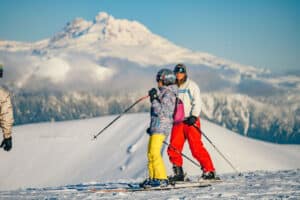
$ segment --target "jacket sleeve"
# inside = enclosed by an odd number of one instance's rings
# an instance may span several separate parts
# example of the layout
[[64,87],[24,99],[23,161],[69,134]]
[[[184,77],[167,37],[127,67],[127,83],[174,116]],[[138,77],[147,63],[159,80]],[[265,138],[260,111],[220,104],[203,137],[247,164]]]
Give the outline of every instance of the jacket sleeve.
[[1,92],[0,90],[0,105],[1,103],[0,112],[0,125],[2,129],[3,135],[4,133],[4,138],[8,138],[11,136],[12,132],[12,128],[14,120],[13,117],[13,113],[11,101],[10,96],[8,92],[2,90]]
[[191,110],[191,115],[198,117],[200,116],[202,103],[201,99],[200,90],[200,89],[197,84],[193,82],[191,89],[192,96],[193,98],[192,97],[191,107],[192,105]]

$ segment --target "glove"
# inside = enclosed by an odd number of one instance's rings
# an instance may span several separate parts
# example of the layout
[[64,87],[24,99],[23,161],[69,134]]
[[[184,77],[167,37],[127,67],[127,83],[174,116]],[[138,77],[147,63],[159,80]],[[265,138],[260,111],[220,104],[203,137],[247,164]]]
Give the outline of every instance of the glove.
[[150,97],[150,99],[151,103],[154,99],[158,99],[158,97],[157,90],[155,88],[151,88],[153,89],[149,90],[148,94]]
[[5,151],[10,151],[12,147],[12,137],[8,137],[10,138],[4,138],[0,146],[1,149],[3,147]]
[[193,116],[190,116],[183,122],[190,126],[195,124],[196,120],[197,122],[197,117]]
[[147,131],[146,129],[147,134],[151,134],[151,129],[149,128],[151,127],[147,128]]

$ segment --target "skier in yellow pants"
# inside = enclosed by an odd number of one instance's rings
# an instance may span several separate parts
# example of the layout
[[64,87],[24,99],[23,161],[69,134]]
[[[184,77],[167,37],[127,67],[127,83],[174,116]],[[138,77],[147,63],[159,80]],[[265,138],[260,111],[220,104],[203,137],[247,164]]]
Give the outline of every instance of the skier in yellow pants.
[[175,75],[172,70],[166,69],[162,69],[157,73],[156,80],[158,84],[159,91],[159,95],[156,89],[152,88],[149,92],[150,99],[151,103],[151,119],[150,126],[147,130],[147,132],[150,136],[148,146],[148,164],[149,178],[139,185],[144,188],[155,187],[163,187],[168,185],[168,181],[165,166],[161,154],[163,142],[166,137],[170,134],[173,124],[173,116],[176,102],[177,90],[177,86],[175,83],[176,79]]

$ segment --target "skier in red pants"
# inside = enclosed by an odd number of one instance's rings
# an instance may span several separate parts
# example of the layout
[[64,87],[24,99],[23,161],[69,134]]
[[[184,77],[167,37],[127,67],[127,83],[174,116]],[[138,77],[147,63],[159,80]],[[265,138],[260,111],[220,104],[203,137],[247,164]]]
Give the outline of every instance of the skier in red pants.
[[202,168],[203,172],[202,177],[204,179],[215,179],[215,169],[209,154],[203,145],[201,140],[200,123],[200,115],[201,107],[200,90],[196,83],[189,79],[188,79],[187,75],[186,66],[183,64],[179,64],[174,67],[174,72],[176,75],[177,83],[179,88],[178,91],[179,98],[180,98],[184,105],[184,109],[185,117],[184,121],[174,124],[171,133],[170,144],[168,148],[168,152],[169,158],[173,166],[174,175],[168,178],[170,182],[179,181],[184,181],[184,173],[182,168],[183,160],[181,154],[185,140],[186,141],[187,139],[193,156],[200,164]]

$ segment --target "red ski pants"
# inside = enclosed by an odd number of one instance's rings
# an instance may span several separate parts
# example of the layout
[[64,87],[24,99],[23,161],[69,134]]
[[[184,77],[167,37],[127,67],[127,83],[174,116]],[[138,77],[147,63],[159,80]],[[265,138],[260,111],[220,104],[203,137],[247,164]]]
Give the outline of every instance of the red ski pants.
[[190,126],[182,122],[174,125],[172,131],[170,140],[170,144],[168,149],[168,153],[170,161],[173,165],[180,166],[182,166],[183,162],[182,155],[180,154],[182,151],[184,144],[184,143],[187,139],[193,156],[199,163],[202,167],[203,172],[208,172],[215,171],[211,158],[209,154],[203,145],[201,138],[202,135],[199,129],[200,129],[200,121],[199,117],[195,124],[198,128],[194,127],[195,126]]

